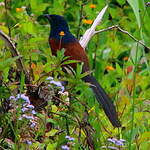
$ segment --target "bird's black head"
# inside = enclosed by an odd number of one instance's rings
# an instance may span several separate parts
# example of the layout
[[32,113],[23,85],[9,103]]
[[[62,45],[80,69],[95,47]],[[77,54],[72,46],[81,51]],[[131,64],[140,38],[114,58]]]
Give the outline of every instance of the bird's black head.
[[60,34],[62,31],[64,34],[64,35],[61,39],[62,39],[62,43],[65,43],[72,42],[76,41],[75,37],[70,33],[68,25],[64,17],[59,15],[54,15],[44,14],[46,15],[42,15],[47,18],[51,26],[50,37],[50,38],[54,38],[60,40]]
[[60,31],[69,32],[69,28],[67,23],[64,17],[59,15],[53,15],[45,14],[44,17],[46,17],[48,20],[51,26],[51,31],[57,33],[62,32]]

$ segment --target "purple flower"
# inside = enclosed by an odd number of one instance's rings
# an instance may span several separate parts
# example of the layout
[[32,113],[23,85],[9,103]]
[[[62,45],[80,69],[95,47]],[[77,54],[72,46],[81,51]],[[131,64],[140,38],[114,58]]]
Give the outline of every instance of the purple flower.
[[33,121],[30,126],[32,128],[34,128],[36,125],[35,121],[34,123]]
[[28,108],[24,107],[22,108],[21,109],[22,112],[28,111]]
[[29,115],[23,114],[22,117],[30,120],[34,120],[34,117]]
[[11,96],[10,95],[9,100],[18,100],[14,97],[16,96]]
[[112,143],[116,143],[115,142],[113,138],[108,138],[107,141]]
[[27,140],[25,142],[26,144],[31,145],[33,143],[31,141]]
[[74,138],[67,135],[68,136],[65,136],[66,139],[70,141],[74,141]]
[[60,87],[62,92],[64,92],[65,88],[64,87],[60,81],[55,81],[53,77],[49,77],[45,80],[49,80],[50,82],[48,83],[56,85],[58,87]]
[[25,100],[26,103],[30,104],[30,101],[28,96],[25,96],[25,94],[18,94],[16,98],[17,99],[21,99]]
[[52,80],[51,82],[50,80],[50,83],[56,85],[58,87],[60,87],[62,92],[64,91],[64,87],[60,81],[56,81]]
[[150,6],[150,2],[148,2],[147,1],[146,6]]
[[117,140],[119,139],[113,138],[109,138],[107,139],[109,143],[110,142],[118,146],[124,146],[124,144],[125,140],[123,139]]
[[115,150],[119,150],[119,148],[112,146],[103,146],[101,148],[109,149],[107,148]]
[[64,150],[70,150],[70,149],[67,145],[63,145],[60,147]]
[[53,80],[54,78],[50,76],[45,79],[47,80]]
[[34,106],[30,104],[27,104],[26,107],[32,109],[34,109]]
[[36,112],[35,110],[31,110],[33,111],[31,112],[33,115],[37,113]]

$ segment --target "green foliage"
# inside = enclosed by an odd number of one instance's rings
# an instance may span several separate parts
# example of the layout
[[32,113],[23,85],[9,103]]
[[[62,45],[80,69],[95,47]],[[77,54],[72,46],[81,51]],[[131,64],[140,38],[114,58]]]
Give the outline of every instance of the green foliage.
[[[89,85],[80,80],[85,76],[91,72],[82,73],[82,63],[72,60],[68,60],[68,57],[64,57],[65,50],[58,51],[56,56],[52,56],[48,42],[49,30],[49,26],[42,16],[44,13],[64,15],[68,22],[72,33],[80,38],[84,33],[88,29],[100,10],[107,4],[109,5],[108,9],[101,24],[97,26],[97,30],[103,29],[113,25],[119,25],[122,29],[127,31],[135,37],[139,41],[143,42],[146,46],[150,47],[149,36],[150,38],[150,17],[150,7],[146,6],[147,0],[114,0],[110,1],[106,0],[85,1],[77,0],[76,1],[68,0],[0,0],[0,30],[9,35],[16,44],[17,49],[23,58],[24,64],[29,73],[31,81],[31,85],[26,84],[25,74],[19,72],[15,64],[19,57],[12,57],[9,49],[5,47],[4,41],[0,39],[0,136],[0,149],[13,149],[11,150],[28,149],[32,150],[39,149],[45,149],[47,150],[60,149],[65,145],[73,149],[92,149],[90,145],[94,145],[94,149],[102,149],[102,146],[113,146],[119,149],[140,150],[149,150],[150,145],[149,141],[150,137],[149,129],[150,123],[150,116],[149,112],[150,108],[150,53],[146,48],[134,40],[127,34],[120,32],[116,29],[110,31],[102,32],[94,36],[87,46],[87,52],[92,73],[94,75],[116,105],[119,117],[122,123],[122,129],[114,129],[104,114],[94,97]],[[17,102],[9,99],[10,96],[15,96],[20,93],[26,93],[30,100],[35,103],[36,114],[32,114],[35,120],[31,120],[36,124],[32,129],[30,120],[24,118],[20,121],[20,117],[25,113],[21,111],[25,100],[20,98]],[[45,80],[50,76],[54,76],[54,82],[65,81],[69,82],[65,86],[65,92],[59,92],[60,87],[49,85],[49,81]],[[119,146],[106,140],[109,138],[126,139],[125,146]],[[76,71],[70,68],[65,71],[61,67],[72,63],[77,63]],[[70,141],[64,137],[67,135],[75,139]],[[45,97],[47,105],[43,105],[43,100]],[[32,93],[26,92],[31,89]],[[26,115],[30,115],[28,111]]]

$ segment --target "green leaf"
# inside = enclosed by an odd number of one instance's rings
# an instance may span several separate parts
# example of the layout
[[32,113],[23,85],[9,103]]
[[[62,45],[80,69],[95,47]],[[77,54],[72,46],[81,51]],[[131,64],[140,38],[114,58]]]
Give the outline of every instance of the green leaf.
[[50,137],[48,136],[53,136],[59,131],[56,129],[52,129],[51,131],[46,133],[46,136]]
[[10,92],[8,88],[3,86],[0,86],[0,99],[3,98],[8,98],[10,96]]
[[141,27],[141,23],[140,14],[139,4],[138,0],[127,0],[130,5],[132,8],[136,17],[139,28]]
[[48,6],[50,5],[48,3],[44,3],[40,0],[36,1],[37,0],[30,0],[30,4],[33,12],[37,14],[39,14],[46,9],[47,5]]
[[50,123],[57,124],[56,121],[50,118],[49,117],[46,121],[48,122],[46,123]]
[[126,2],[126,0],[117,0],[117,1],[120,5],[124,5]]
[[75,63],[78,63],[80,61],[74,60],[68,60],[62,63],[64,65]]
[[52,143],[54,144],[50,143],[49,143],[46,148],[46,150],[52,150],[56,149],[57,145],[57,143]]
[[15,61],[21,57],[22,56],[15,56],[17,57],[9,58],[1,62],[0,63],[0,71],[2,71],[6,68],[12,65]]
[[32,22],[26,22],[22,24],[21,27],[24,33],[33,34],[34,36],[35,32],[36,34],[34,26]]

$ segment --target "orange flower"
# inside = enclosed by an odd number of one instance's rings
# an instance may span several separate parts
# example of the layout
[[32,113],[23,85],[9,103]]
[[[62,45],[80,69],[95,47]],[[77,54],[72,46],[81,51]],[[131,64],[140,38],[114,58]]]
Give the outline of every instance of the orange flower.
[[111,66],[106,66],[106,70],[108,71],[112,71],[116,69],[115,68]]
[[130,58],[127,56],[122,59],[125,61],[126,61]]
[[36,66],[33,62],[31,65],[32,70],[33,69],[37,68],[36,67]]
[[62,31],[58,34],[61,36],[64,36],[65,35],[64,31]]
[[16,8],[16,12],[23,12],[25,10],[22,8]]
[[94,4],[90,4],[90,6],[88,7],[92,8],[96,8],[96,5]]
[[94,22],[91,20],[83,19],[83,23],[88,24],[92,24]]

